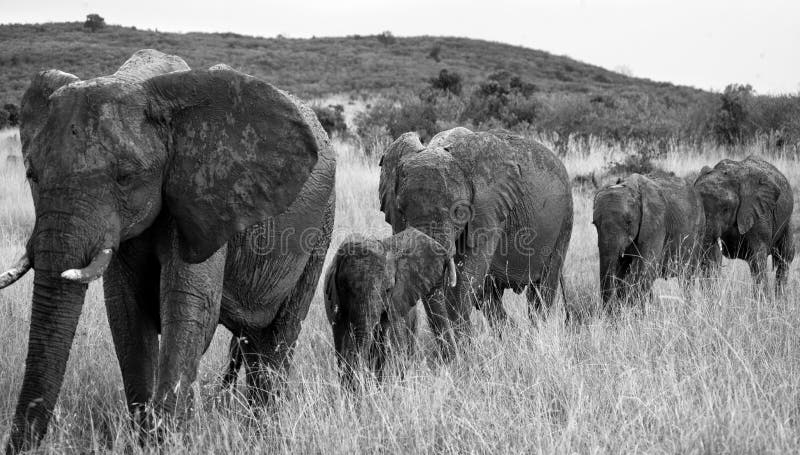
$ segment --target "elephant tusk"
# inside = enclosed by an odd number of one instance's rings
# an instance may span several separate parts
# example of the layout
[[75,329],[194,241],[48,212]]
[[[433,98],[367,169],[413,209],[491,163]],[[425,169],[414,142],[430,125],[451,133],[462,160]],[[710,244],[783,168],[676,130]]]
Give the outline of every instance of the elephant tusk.
[[26,253],[17,261],[17,263],[8,270],[0,275],[0,289],[7,287],[15,282],[31,269],[32,265]]
[[455,287],[457,282],[456,269],[455,263],[453,258],[451,257],[448,264],[449,279],[449,283],[448,283],[450,287]]
[[100,251],[94,258],[87,267],[80,269],[70,269],[62,273],[61,277],[68,280],[86,284],[102,276],[109,264],[112,256],[112,250],[109,248]]

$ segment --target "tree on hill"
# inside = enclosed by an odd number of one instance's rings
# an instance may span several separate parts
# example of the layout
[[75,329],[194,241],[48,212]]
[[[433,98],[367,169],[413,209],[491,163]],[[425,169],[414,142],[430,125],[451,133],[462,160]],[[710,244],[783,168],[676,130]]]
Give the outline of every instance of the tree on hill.
[[385,31],[378,35],[377,36],[377,40],[384,45],[387,46],[395,44],[397,40],[394,36],[391,31]]
[[439,90],[450,93],[457,96],[461,94],[462,90],[462,78],[458,73],[449,71],[446,69],[442,69],[437,77],[429,79],[430,84],[433,89]]
[[105,27],[105,22],[104,18],[97,14],[90,14],[86,16],[86,20],[83,27],[87,29],[91,32],[95,32]]
[[722,106],[718,112],[714,129],[718,142],[722,144],[731,145],[742,142],[746,135],[746,130],[749,119],[749,108],[753,95],[753,88],[749,85],[729,84],[721,95]]

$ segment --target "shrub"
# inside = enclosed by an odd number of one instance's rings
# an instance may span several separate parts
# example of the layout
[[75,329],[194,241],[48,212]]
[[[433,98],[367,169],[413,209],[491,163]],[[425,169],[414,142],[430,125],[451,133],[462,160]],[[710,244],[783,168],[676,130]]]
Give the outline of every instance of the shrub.
[[461,94],[462,90],[462,78],[457,72],[451,72],[446,69],[442,69],[437,77],[429,79],[430,87],[436,90],[440,90],[446,93],[450,93],[457,96]]
[[439,63],[441,60],[441,54],[442,46],[438,43],[433,46],[429,52],[428,57],[429,58],[433,59],[435,62]]
[[91,32],[95,32],[105,27],[105,22],[104,18],[97,14],[90,14],[86,16],[86,20],[83,27],[87,29]]
[[420,139],[425,142],[438,132],[437,119],[434,105],[417,97],[412,97],[396,102],[384,101],[376,104],[370,109],[358,115],[354,121],[359,135],[363,141],[375,141],[375,135],[383,131],[393,139],[398,137],[405,132],[414,131],[420,135]]
[[721,96],[722,105],[716,116],[714,126],[714,134],[719,144],[731,145],[743,142],[746,136],[749,136],[747,129],[749,105],[752,97],[752,87],[749,85],[732,84],[727,86]]
[[377,35],[377,39],[382,45],[387,46],[392,45],[396,43],[396,39],[390,31],[385,31]]
[[347,128],[346,122],[343,114],[344,112],[344,106],[336,104],[338,105],[330,105],[326,107],[322,106],[314,106],[312,107],[321,125],[328,135],[331,136],[334,132],[341,133],[346,132]]
[[620,161],[611,162],[607,166],[607,174],[611,175],[626,176],[633,173],[646,174],[652,173],[661,174],[667,174],[664,170],[655,164],[653,160],[663,156],[663,152],[652,147],[648,146],[644,146],[635,153],[628,155]]
[[20,120],[18,107],[13,104],[9,103],[4,105],[2,111],[6,111],[6,118],[7,126],[13,127],[18,126]]
[[537,91],[536,85],[525,82],[518,76],[505,71],[500,71],[492,74],[473,91],[463,112],[462,121],[470,121],[476,125],[483,125],[498,124],[503,127],[512,129],[519,126],[523,127],[535,123],[543,107],[530,96]]

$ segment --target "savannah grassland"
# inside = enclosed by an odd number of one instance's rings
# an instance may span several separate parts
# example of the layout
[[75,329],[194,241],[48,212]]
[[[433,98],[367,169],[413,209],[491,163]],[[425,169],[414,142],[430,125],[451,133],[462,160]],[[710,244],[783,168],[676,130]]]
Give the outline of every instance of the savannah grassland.
[[[275,414],[256,418],[241,397],[220,392],[220,375],[226,362],[228,332],[221,326],[202,363],[198,383],[201,404],[181,431],[170,434],[162,447],[166,453],[297,453],[408,452],[483,453],[788,453],[800,451],[800,281],[794,264],[785,299],[759,302],[751,297],[749,272],[744,264],[726,261],[721,276],[705,294],[697,287],[684,296],[674,280],[657,282],[655,299],[642,317],[629,310],[614,322],[594,310],[599,305],[596,236],[591,220],[592,191],[576,188],[574,229],[564,272],[568,305],[586,315],[579,323],[565,326],[561,298],[547,321],[534,328],[525,317],[525,299],[508,291],[503,300],[518,323],[496,338],[479,314],[473,315],[474,340],[464,354],[448,365],[434,361],[429,336],[423,329],[423,357],[409,360],[407,375],[367,389],[360,397],[348,396],[339,386],[330,333],[320,294],[316,295],[297,345],[287,390]],[[106,319],[100,283],[91,284],[55,415],[41,449],[46,453],[79,452],[140,453],[141,449],[129,428],[122,385]],[[336,230],[331,252],[348,232],[390,233],[377,204],[378,168],[349,143],[334,141],[338,154]],[[28,277],[0,293],[0,442],[7,436],[24,368],[32,277]],[[0,265],[13,263],[32,227],[33,209],[22,165],[5,163],[7,153],[19,153],[18,134],[13,129],[0,134]],[[761,152],[759,146],[728,153],[720,149],[670,151],[658,164],[683,176],[725,157]],[[584,174],[602,166],[619,151],[598,146],[587,158],[572,150],[565,160],[570,175]],[[769,159],[785,172],[795,188],[800,188],[800,168],[795,157],[773,155]]]

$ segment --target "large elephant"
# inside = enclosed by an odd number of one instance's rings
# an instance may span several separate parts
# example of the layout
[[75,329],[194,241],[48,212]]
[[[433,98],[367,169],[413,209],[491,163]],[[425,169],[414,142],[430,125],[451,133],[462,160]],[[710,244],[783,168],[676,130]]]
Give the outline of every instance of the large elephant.
[[[712,169],[704,165],[695,183],[695,187],[701,196],[705,210],[707,222],[704,241],[709,252],[715,250],[709,246],[720,241],[723,253],[727,258],[747,260],[758,291],[768,295],[768,281],[766,275],[767,257],[772,255],[776,272],[775,289],[779,294],[786,283],[788,270],[794,255],[794,246],[791,219],[793,208],[793,197],[792,190],[785,176],[776,168],[766,161],[751,156],[741,161],[722,160]],[[719,262],[719,253],[708,258],[708,262]]]
[[221,65],[208,70],[191,70],[182,59],[151,50],[137,51],[115,74],[83,81],[55,69],[37,74],[22,99],[22,148],[36,214],[35,227],[20,262],[0,277],[0,287],[5,287],[31,268],[35,271],[30,333],[25,372],[8,445],[11,454],[36,445],[43,436],[60,389],[88,283],[103,275],[106,308],[129,409],[145,427],[151,424],[143,407],[150,402],[158,414],[173,415],[185,409],[200,359],[220,322],[236,334],[248,336],[253,362],[247,382],[269,391],[270,370],[285,368],[320,273],[333,221],[335,161],[329,142],[311,110],[269,84]]
[[610,313],[615,309],[612,303],[615,298],[636,300],[643,307],[655,279],[681,276],[687,279],[694,275],[702,257],[702,242],[706,221],[701,199],[693,187],[683,179],[672,175],[647,175],[633,174],[601,189],[595,195],[593,207],[593,223],[597,231],[600,269],[601,294],[604,308]]
[[324,289],[326,312],[332,329],[336,353],[345,384],[353,386],[354,372],[364,367],[381,379],[392,356],[404,352],[413,353],[416,333],[416,301],[441,284],[449,257],[446,250],[436,241],[416,229],[410,228],[380,241],[355,235],[347,238],[339,248],[326,274]]
[[528,313],[532,321],[543,307],[549,307],[554,300],[572,229],[573,205],[569,181],[564,165],[551,151],[537,142],[502,131],[474,133],[464,128],[456,128],[436,134],[426,148],[415,133],[405,133],[388,147],[382,159],[379,187],[381,209],[396,233],[413,226],[433,238],[447,249],[458,279],[442,292],[433,292],[423,300],[434,332],[440,340],[455,344],[452,334],[459,335],[469,330],[471,308],[478,305],[493,325],[507,318],[501,299],[504,289],[510,288],[519,293],[527,287]]

